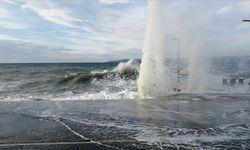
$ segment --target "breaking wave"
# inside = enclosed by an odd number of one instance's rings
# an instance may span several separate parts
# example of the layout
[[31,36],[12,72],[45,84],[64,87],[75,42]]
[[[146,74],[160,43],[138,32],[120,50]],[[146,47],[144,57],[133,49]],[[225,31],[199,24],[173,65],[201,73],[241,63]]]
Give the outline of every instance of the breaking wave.
[[118,64],[114,69],[109,71],[107,70],[99,72],[97,71],[88,72],[80,73],[73,75],[67,75],[62,78],[57,82],[59,83],[67,83],[71,82],[76,83],[89,83],[94,80],[109,79],[118,78],[125,79],[129,79],[136,80],[138,77],[139,73],[139,69],[138,65],[135,60],[130,60],[127,62],[123,63],[123,62]]
[[[67,68],[56,68],[54,69],[48,68],[48,70],[34,70],[28,71],[21,73],[14,74],[13,77],[9,76],[4,77],[3,81],[0,87],[0,100],[5,101],[13,101],[36,100],[79,100],[102,99],[133,99],[137,98],[137,88],[136,81],[138,77],[139,73],[139,63],[135,60],[130,60],[127,62],[122,62],[113,67],[103,68],[100,69],[93,64],[93,69],[84,70],[80,68],[71,69]],[[92,64],[88,64],[90,68]],[[19,69],[14,71],[20,71]]]

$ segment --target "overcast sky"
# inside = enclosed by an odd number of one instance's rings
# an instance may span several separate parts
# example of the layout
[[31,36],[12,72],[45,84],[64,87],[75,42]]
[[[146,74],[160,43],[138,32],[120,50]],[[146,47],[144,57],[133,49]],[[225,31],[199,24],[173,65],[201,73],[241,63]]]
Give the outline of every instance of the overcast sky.
[[[74,62],[103,61],[127,58],[137,58],[141,57],[141,49],[143,42],[146,27],[147,5],[147,0],[0,0],[0,62]],[[173,38],[179,38],[181,42],[181,54],[186,57],[194,49],[199,49],[207,55],[250,55],[250,23],[243,23],[241,19],[250,19],[250,1],[246,0],[161,0],[164,7],[164,17],[166,24],[166,50],[167,57],[174,57],[178,54],[176,53],[177,45]]]

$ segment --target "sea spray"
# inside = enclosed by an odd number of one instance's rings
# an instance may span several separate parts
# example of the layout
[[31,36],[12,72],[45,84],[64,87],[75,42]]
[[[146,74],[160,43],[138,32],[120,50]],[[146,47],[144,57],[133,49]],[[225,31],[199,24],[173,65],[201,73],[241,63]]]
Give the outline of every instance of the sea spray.
[[187,92],[193,93],[202,92],[207,92],[208,89],[213,88],[209,86],[211,85],[211,86],[213,85],[211,81],[211,84],[209,80],[211,77],[211,76],[208,70],[209,66],[208,56],[207,58],[206,55],[206,51],[204,51],[204,47],[203,46],[205,41],[196,39],[196,45],[191,49],[190,58],[190,64],[188,68],[189,72],[189,76],[187,86]]
[[187,91],[192,93],[193,92],[203,91],[204,86],[203,85],[202,81],[204,80],[200,79],[205,75],[203,69],[200,65],[201,61],[201,59],[199,55],[199,51],[198,49],[194,49],[191,53],[190,62],[190,64],[188,68],[189,72],[189,76],[188,80]]
[[142,61],[140,67],[140,73],[138,81],[138,92],[141,98],[160,96],[165,96],[168,89],[168,82],[166,72],[166,68],[164,63],[165,59],[164,44],[166,42],[164,28],[165,28],[164,23],[163,12],[162,3],[165,1],[155,0],[149,0],[148,4],[148,16],[146,33],[142,50],[143,54],[142,57]]

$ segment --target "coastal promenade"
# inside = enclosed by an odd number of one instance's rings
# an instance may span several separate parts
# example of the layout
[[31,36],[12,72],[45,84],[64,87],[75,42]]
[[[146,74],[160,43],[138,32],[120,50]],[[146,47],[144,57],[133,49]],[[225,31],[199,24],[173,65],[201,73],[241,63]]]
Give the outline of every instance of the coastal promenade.
[[0,102],[0,150],[21,150],[28,149],[35,150],[70,149],[74,150],[91,149],[189,149],[201,148],[248,149],[250,141],[250,102],[247,96],[239,96],[217,95],[212,94],[204,96],[186,94],[180,94],[152,100],[93,100],[88,101],[84,100],[80,101],[26,101]]

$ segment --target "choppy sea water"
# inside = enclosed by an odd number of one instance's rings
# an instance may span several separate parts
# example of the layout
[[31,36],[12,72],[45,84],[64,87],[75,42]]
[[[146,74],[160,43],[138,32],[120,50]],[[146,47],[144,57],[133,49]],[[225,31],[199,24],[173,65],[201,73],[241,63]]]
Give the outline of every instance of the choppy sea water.
[[[126,63],[111,62],[109,63],[44,63],[14,64],[0,64],[0,101],[12,101],[35,100],[82,100],[105,99],[138,99],[137,88],[137,81],[139,69],[139,60],[131,60]],[[248,84],[250,81],[250,57],[221,57],[217,58],[213,58],[209,64],[209,72],[205,74],[197,76],[202,76],[201,80],[207,80],[208,87],[205,91],[201,91],[201,93],[250,93],[250,87]],[[237,82],[235,86],[226,85],[226,86],[222,85],[222,78],[231,75],[237,75],[245,79],[243,85],[239,85]],[[176,61],[168,61],[167,63],[169,70],[166,74],[168,76],[174,81],[176,80]],[[181,61],[181,72],[188,72],[188,63]],[[181,82],[187,87],[188,80],[189,76],[183,75],[181,78]],[[191,91],[185,90],[183,87],[182,93],[188,93]],[[170,95],[175,94],[168,91]],[[196,81],[199,85],[199,80]]]
[[133,69],[128,72],[117,67],[118,63],[55,63],[53,64],[0,64],[0,100],[5,101],[39,100],[75,100],[98,99],[127,99],[136,98],[136,72],[133,72]]

